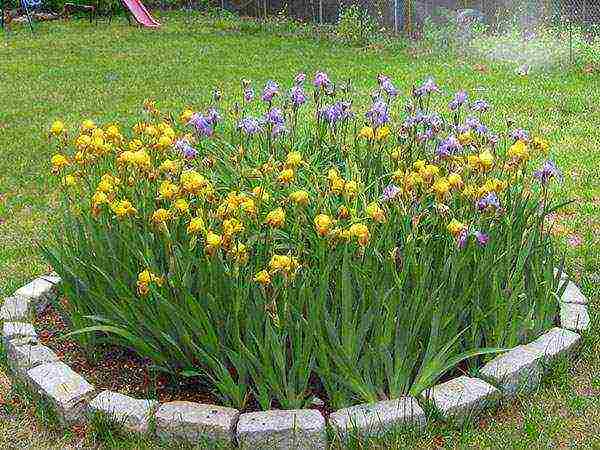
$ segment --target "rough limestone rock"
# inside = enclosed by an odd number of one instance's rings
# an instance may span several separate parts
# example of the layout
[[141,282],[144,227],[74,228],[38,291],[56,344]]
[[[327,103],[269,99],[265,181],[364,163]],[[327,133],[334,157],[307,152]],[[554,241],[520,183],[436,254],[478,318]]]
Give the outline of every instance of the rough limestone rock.
[[55,362],[59,360],[56,354],[50,349],[38,343],[30,338],[18,338],[9,341],[6,347],[8,363],[12,371],[19,377],[23,377],[28,370],[39,365],[51,362]]
[[24,321],[28,319],[29,313],[29,302],[26,298],[19,296],[12,296],[5,299],[0,310],[0,320],[5,321]]
[[9,341],[15,339],[20,338],[24,338],[37,339],[37,335],[34,328],[32,324],[28,323],[20,322],[4,322],[3,326],[2,337],[3,342],[6,347]]
[[338,410],[329,416],[329,424],[342,439],[357,434],[364,436],[376,436],[402,426],[415,426],[424,427],[426,423],[426,415],[414,398],[410,397],[404,397],[399,399],[383,401],[371,404],[362,404]]
[[87,401],[94,391],[94,387],[90,384],[82,377],[71,369],[65,364],[61,362],[52,362],[35,367],[27,371],[26,375],[26,379],[29,385],[43,398],[49,401],[55,409],[59,418],[63,423],[70,424],[81,421],[84,417]]
[[556,359],[573,353],[581,342],[581,336],[573,331],[555,327],[544,334],[534,341],[524,347],[533,349],[542,353],[543,355],[545,364],[547,365]]
[[137,399],[115,392],[104,390],[90,402],[88,408],[88,413],[92,416],[99,414],[125,430],[138,433],[147,433],[152,415],[159,403],[154,400],[145,400]]
[[495,358],[484,366],[480,371],[482,377],[490,379],[497,383],[508,396],[514,396],[519,393],[532,391],[540,384],[543,371],[544,353],[533,347],[519,346]]
[[156,433],[161,439],[185,441],[208,444],[232,445],[234,437],[236,423],[239,416],[239,410],[231,408],[184,401],[173,401],[161,405],[155,415]]
[[37,278],[14,292],[14,296],[19,296],[29,300],[31,304],[35,306],[37,312],[43,311],[44,308],[52,301],[56,298],[56,287],[60,279],[56,276],[52,274]]
[[586,305],[582,304],[561,302],[560,307],[560,317],[561,327],[573,331],[587,331],[590,325],[590,317]]
[[501,397],[500,391],[491,385],[484,381],[476,378],[462,376],[434,386],[430,391],[426,394],[445,419],[451,419],[461,423],[472,417],[485,408],[498,403]]
[[40,278],[51,283],[52,284],[56,287],[62,282],[62,280],[60,276],[55,272],[50,273],[42,276],[38,278]]
[[583,295],[578,287],[574,283],[569,281],[561,297],[561,302],[568,303],[573,303],[577,304],[586,305],[587,303],[587,298]]
[[325,419],[317,410],[271,410],[265,411],[241,414],[237,426],[237,439],[240,449],[268,449],[273,450],[282,449],[296,449],[300,450],[323,449],[327,447]]

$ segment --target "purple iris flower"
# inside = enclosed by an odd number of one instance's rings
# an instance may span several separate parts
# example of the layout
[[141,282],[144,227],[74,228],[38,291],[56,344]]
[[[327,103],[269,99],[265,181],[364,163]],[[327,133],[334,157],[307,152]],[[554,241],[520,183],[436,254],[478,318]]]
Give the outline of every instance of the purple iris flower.
[[278,94],[279,92],[279,85],[275,82],[271,80],[269,80],[266,84],[262,94],[262,100],[266,102],[270,102],[273,100],[274,96]]
[[490,107],[489,103],[484,100],[480,99],[474,101],[471,105],[471,110],[475,112],[486,112]]
[[320,72],[320,71],[316,73],[316,74],[313,82],[315,87],[319,88],[323,88],[327,87],[330,83],[330,80],[328,76],[325,72]]
[[534,172],[533,176],[539,180],[541,184],[545,186],[549,183],[552,178],[562,179],[562,174],[560,170],[552,160],[546,160],[540,169]]
[[461,232],[458,237],[457,241],[458,247],[463,250],[466,246],[468,241],[469,233],[467,228],[466,228],[461,231]]
[[266,123],[268,123],[272,125],[282,125],[285,123],[285,119],[282,110],[278,108],[274,107],[269,110],[265,115],[264,119]]
[[488,127],[480,122],[476,128],[475,129],[476,132],[482,135],[484,135],[488,133]]
[[417,125],[417,121],[416,121],[414,116],[408,116],[404,121],[402,127],[405,129],[410,129],[416,126]]
[[488,141],[492,147],[494,147],[498,144],[499,140],[499,136],[496,134],[489,134],[488,137]]
[[337,106],[335,105],[336,104],[327,106],[320,111],[320,117],[331,124],[335,123],[341,119],[341,115],[339,109],[335,107]]
[[417,134],[416,138],[421,143],[429,141],[433,139],[435,135],[433,129],[429,128],[423,132]]
[[379,85],[383,84],[385,82],[390,80],[390,78],[383,74],[378,74],[377,76],[377,80]]
[[465,125],[469,128],[473,130],[477,129],[481,124],[478,118],[477,117],[469,116],[465,121]]
[[291,100],[294,107],[294,108],[298,108],[305,103],[306,103],[307,99],[306,95],[303,88],[298,85],[296,85],[291,88],[290,95]]
[[261,130],[261,125],[258,119],[251,117],[246,117],[241,120],[238,126],[246,135],[251,135],[259,133]]
[[483,124],[477,117],[471,116],[466,119],[465,124],[466,127],[479,133],[480,134],[486,134],[488,131],[488,127]]
[[244,89],[244,98],[245,102],[249,103],[250,102],[254,99],[255,94],[253,89],[250,87],[246,87],[248,88]]
[[479,246],[483,247],[487,245],[490,239],[489,235],[480,231],[476,231],[475,230],[474,235]]
[[420,87],[415,90],[415,94],[417,97],[421,97],[427,94],[435,93],[435,92],[439,93],[440,92],[439,88],[432,77],[429,77]]
[[207,120],[213,125],[214,125],[220,121],[221,121],[221,117],[218,111],[214,108],[209,108],[206,116]]
[[490,209],[500,209],[500,202],[495,192],[490,192],[477,201],[477,207],[479,211],[484,211]]
[[458,135],[463,134],[468,132],[472,129],[471,128],[470,126],[466,124],[463,124],[456,127],[456,131]]
[[450,102],[449,107],[450,111],[455,111],[459,109],[460,107],[466,103],[468,99],[468,95],[466,91],[462,90],[455,94],[454,99]]
[[334,124],[339,121],[345,120],[351,116],[350,106],[349,102],[339,101],[332,105],[325,107],[320,112],[321,119],[322,118],[331,124]]
[[213,124],[209,118],[199,113],[195,113],[190,119],[189,124],[194,126],[196,130],[199,134],[204,136],[209,137],[213,134]]
[[196,149],[190,145],[188,141],[184,139],[180,139],[175,143],[174,147],[179,150],[182,156],[186,159],[190,160],[196,158],[198,153]]
[[304,73],[299,73],[295,76],[294,80],[294,84],[297,86],[301,85],[305,82],[306,78],[306,74]]
[[396,87],[392,83],[390,78],[382,74],[380,74],[377,78],[380,88],[385,92],[391,97],[394,97],[398,95],[398,91]]
[[423,113],[421,110],[418,110],[415,114],[414,116],[416,123],[420,124],[425,123],[427,122],[427,118],[428,116],[424,114]]
[[528,132],[522,129],[515,129],[511,134],[511,136],[515,141],[520,140],[525,142],[529,142],[529,136]]
[[446,157],[454,155],[462,150],[462,146],[459,141],[454,135],[450,135],[447,139],[441,141],[436,150],[436,155],[439,157]]
[[377,100],[372,106],[370,110],[365,113],[365,116],[369,119],[371,123],[374,127],[378,127],[383,125],[389,121],[389,116],[387,104],[381,100]]
[[384,203],[385,202],[392,200],[398,195],[400,191],[399,187],[392,183],[390,184],[384,188],[381,199]]
[[434,113],[431,114],[427,116],[426,116],[425,120],[430,126],[433,130],[437,132],[437,131],[441,130],[443,123],[442,119],[438,114]]

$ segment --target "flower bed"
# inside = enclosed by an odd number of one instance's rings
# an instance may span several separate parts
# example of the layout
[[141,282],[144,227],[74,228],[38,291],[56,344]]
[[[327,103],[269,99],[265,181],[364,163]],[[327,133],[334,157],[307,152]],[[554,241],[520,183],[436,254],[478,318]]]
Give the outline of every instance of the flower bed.
[[458,92],[440,115],[433,110],[443,96],[430,78],[403,102],[391,80],[381,75],[365,113],[356,107],[351,84],[334,84],[324,73],[317,73],[310,87],[301,74],[287,91],[270,80],[257,100],[248,81],[229,97],[217,92],[202,113],[187,108],[176,121],[146,101],[143,119],[130,130],[86,120],[72,136],[58,120],[50,130],[58,152],[52,157],[53,172],[62,179],[65,215],[44,255],[62,278],[66,311],[76,338],[85,346],[105,342],[130,348],[173,376],[203,379],[225,405],[240,409],[304,409],[319,390],[333,409],[423,393],[448,372],[477,369],[484,355],[530,341],[556,323],[558,279],[552,268],[560,265],[543,219],[560,205],[553,204],[548,184],[561,173],[547,157],[549,143],[520,129],[491,130],[483,123],[490,107],[485,100],[469,101],[466,92]]
[[[517,393],[524,394],[537,387],[542,375],[557,358],[568,356],[576,350],[581,340],[581,336],[571,330],[584,331],[590,326],[586,299],[574,284],[565,280],[566,276],[557,270],[557,275],[564,281],[560,301],[560,328],[553,328],[529,344],[517,347],[493,359],[479,371],[479,379],[461,376],[434,386],[419,398],[404,397],[340,409],[325,416],[314,410],[271,410],[262,412],[242,413],[237,409],[186,401],[142,400],[108,390],[102,391],[61,361],[53,351],[39,342],[47,339],[48,330],[42,329],[48,324],[46,307],[56,301],[56,287],[62,280],[55,274],[42,276],[16,291],[12,297],[6,298],[0,310],[0,318],[3,322],[2,339],[13,374],[23,382],[28,389],[42,398],[58,413],[58,418],[66,422],[102,424],[144,434],[151,434],[170,446],[176,441],[188,441],[203,445],[247,448],[251,447],[291,449],[306,448],[327,448],[329,443],[335,446],[348,437],[380,436],[404,426],[419,427],[439,417],[460,422],[471,418],[487,406],[495,405],[501,397],[511,397]],[[42,312],[35,327],[26,322]],[[420,404],[430,403],[431,413],[426,415]],[[326,435],[327,427],[333,432],[331,442]],[[59,320],[50,320],[52,329]]]

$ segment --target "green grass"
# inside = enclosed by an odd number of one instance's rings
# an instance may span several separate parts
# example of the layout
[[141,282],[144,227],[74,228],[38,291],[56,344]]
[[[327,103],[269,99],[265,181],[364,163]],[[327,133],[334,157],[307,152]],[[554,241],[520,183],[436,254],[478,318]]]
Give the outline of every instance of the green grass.
[[[198,17],[170,14],[159,17],[165,24],[158,32],[129,27],[123,19],[91,26],[84,21],[46,23],[39,25],[33,38],[23,26],[0,41],[0,294],[6,295],[47,268],[37,253],[36,244],[45,240],[46,225],[58,207],[54,181],[48,174],[49,159],[53,151],[43,136],[52,120],[58,117],[75,124],[85,117],[134,121],[145,98],[156,98],[163,110],[179,111],[185,104],[200,105],[207,101],[214,86],[224,91],[236,86],[242,78],[254,79],[257,87],[270,78],[289,84],[293,75],[301,70],[310,74],[319,69],[329,72],[333,79],[352,78],[357,89],[368,93],[378,72],[389,74],[404,91],[431,74],[446,91],[446,97],[461,86],[494,103],[496,117],[515,120],[522,127],[541,133],[553,142],[553,156],[566,175],[559,196],[576,199],[558,218],[557,244],[567,250],[569,269],[592,302],[591,310],[594,327],[587,337],[583,355],[578,361],[558,367],[533,397],[509,403],[469,427],[458,428],[439,424],[418,435],[400,434],[367,446],[387,448],[423,447],[536,448],[560,446],[600,447],[600,357],[595,350],[600,343],[596,324],[600,277],[600,75],[584,73],[585,60],[572,67],[557,67],[534,71],[526,78],[515,75],[513,66],[448,54],[407,50],[406,45],[367,50],[349,48],[318,37],[313,39],[282,32],[273,34],[221,31]],[[83,444],[92,447],[127,445],[97,439],[98,433],[81,434],[78,430],[57,430],[47,427],[34,402],[16,392],[8,405],[0,402],[0,448],[40,448]],[[573,247],[567,245],[567,238],[580,235],[584,245]],[[477,64],[486,66],[486,71],[475,70]]]

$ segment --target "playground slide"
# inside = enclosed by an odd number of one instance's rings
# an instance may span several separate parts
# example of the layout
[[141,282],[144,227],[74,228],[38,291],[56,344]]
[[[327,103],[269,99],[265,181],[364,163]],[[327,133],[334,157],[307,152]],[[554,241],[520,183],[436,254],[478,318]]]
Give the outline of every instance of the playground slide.
[[123,4],[127,7],[137,22],[146,27],[153,28],[160,27],[160,23],[155,20],[150,14],[140,0],[122,0]]

